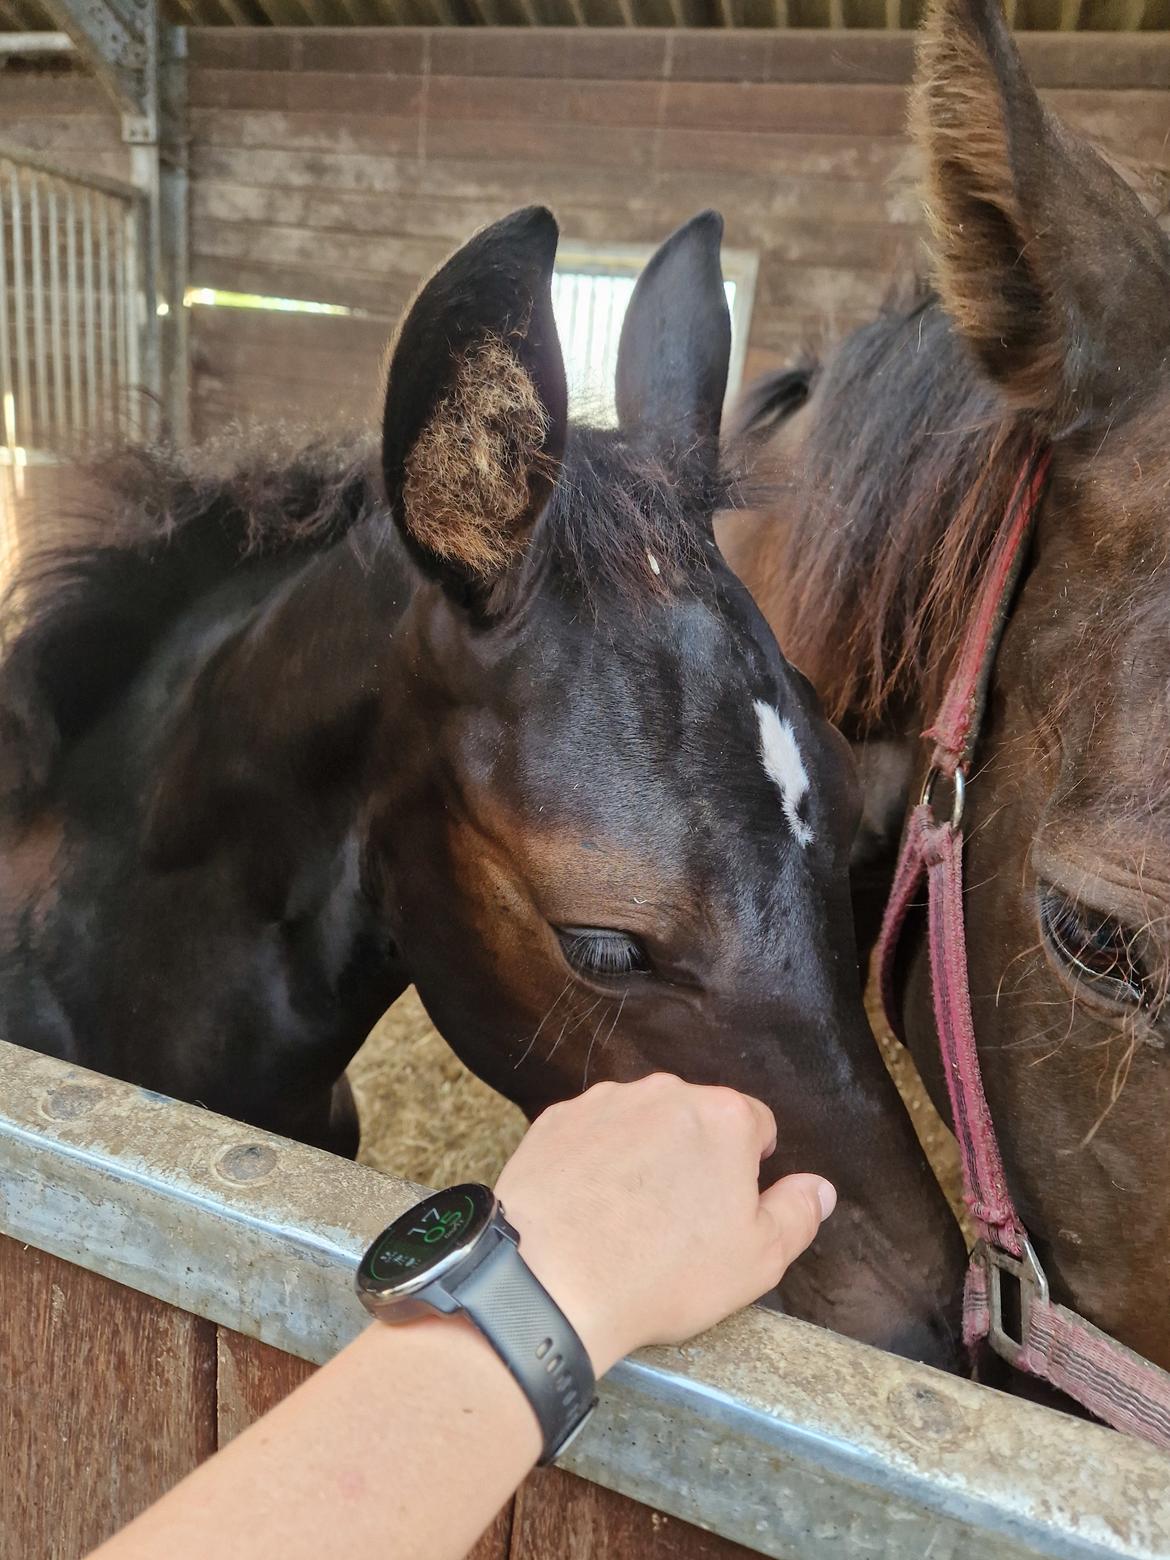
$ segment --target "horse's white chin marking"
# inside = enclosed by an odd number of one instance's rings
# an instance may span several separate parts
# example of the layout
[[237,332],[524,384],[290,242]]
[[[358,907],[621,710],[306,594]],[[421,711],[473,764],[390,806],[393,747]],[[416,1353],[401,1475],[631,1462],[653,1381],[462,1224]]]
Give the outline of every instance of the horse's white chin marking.
[[755,700],[754,706],[759,728],[761,762],[768,777],[778,789],[784,814],[798,843],[803,847],[812,843],[814,836],[810,827],[799,815],[798,809],[809,788],[809,778],[790,722],[781,718],[777,709],[761,700]]

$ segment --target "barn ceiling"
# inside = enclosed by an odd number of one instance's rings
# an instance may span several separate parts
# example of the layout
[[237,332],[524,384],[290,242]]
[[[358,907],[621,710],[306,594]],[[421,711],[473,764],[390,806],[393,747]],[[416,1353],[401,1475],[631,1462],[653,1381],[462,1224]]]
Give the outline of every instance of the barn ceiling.
[[[901,29],[916,25],[925,0],[163,0],[164,10],[174,24],[222,26],[522,25],[708,27],[764,26],[768,27]],[[1170,31],[1170,0],[1005,0],[1013,25],[1022,30]],[[0,0],[0,31],[50,30],[51,25],[36,0]]]

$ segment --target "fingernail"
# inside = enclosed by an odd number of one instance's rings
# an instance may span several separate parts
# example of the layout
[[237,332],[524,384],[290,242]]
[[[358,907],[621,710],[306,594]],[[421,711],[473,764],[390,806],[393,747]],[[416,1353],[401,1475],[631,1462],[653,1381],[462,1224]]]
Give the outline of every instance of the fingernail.
[[816,1191],[817,1199],[820,1206],[822,1222],[832,1214],[837,1204],[837,1193],[835,1187],[827,1180],[821,1179],[817,1182]]

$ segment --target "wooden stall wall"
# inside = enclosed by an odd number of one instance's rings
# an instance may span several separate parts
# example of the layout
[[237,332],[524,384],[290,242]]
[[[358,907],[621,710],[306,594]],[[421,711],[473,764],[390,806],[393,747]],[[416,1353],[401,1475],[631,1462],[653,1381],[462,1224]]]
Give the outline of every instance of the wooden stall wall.
[[[817,346],[872,313],[897,275],[922,258],[920,216],[904,119],[914,40],[906,33],[562,29],[194,30],[189,36],[192,285],[310,300],[361,310],[350,316],[269,313],[192,307],[195,423],[198,434],[280,418],[323,432],[372,418],[386,338],[422,277],[478,225],[530,201],[552,205],[567,239],[653,244],[698,208],[714,205],[727,217],[726,243],[759,254],[759,271],[747,366],[748,376]],[[1170,37],[1148,34],[1023,34],[1027,63],[1058,110],[1128,162],[1165,168],[1170,124]],[[0,133],[76,158],[81,165],[118,172],[117,122],[83,78],[9,70],[0,73]]]
[[[898,274],[921,258],[920,213],[904,123],[913,47],[910,35],[458,29],[367,32],[242,32],[232,29],[191,35],[192,279],[202,285],[341,303],[367,312],[349,319],[193,311],[198,428],[288,413],[313,425],[370,416],[384,340],[422,277],[477,226],[529,201],[552,205],[566,239],[653,244],[704,205],[725,213],[727,244],[760,256],[747,374],[784,362],[871,315]],[[1025,39],[1031,63],[1057,105],[1088,132],[1132,157],[1165,161],[1170,114],[1170,39],[1147,37]]]
[[[0,1362],[0,1560],[79,1560],[312,1374],[305,1362],[0,1235],[0,1294],[6,1300]],[[558,1470],[534,1473],[478,1542],[467,1560],[752,1560],[749,1550]]]

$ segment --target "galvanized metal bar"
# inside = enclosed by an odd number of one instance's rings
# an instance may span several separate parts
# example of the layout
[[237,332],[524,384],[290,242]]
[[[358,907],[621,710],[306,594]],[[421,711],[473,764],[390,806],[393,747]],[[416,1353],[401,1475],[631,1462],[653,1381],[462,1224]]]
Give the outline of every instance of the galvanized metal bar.
[[64,449],[68,441],[68,425],[65,388],[65,349],[62,314],[60,253],[61,238],[59,214],[60,186],[54,181],[49,184],[47,193],[49,268],[50,333],[52,341],[53,425],[54,444],[58,450]]
[[115,376],[117,390],[116,425],[120,433],[129,430],[130,397],[128,391],[127,368],[127,346],[128,312],[126,250],[127,235],[124,211],[116,206],[111,213],[114,268],[113,287],[114,317],[113,328],[114,342]]
[[145,199],[144,192],[129,182],[97,175],[79,172],[41,153],[0,138],[0,163],[6,163],[66,182],[72,186],[84,187],[121,200],[140,202]]
[[26,304],[26,285],[24,251],[22,177],[18,169],[11,169],[8,181],[12,227],[13,330],[16,350],[16,390],[14,423],[16,443],[28,444],[27,432],[32,413],[30,381],[30,361]]
[[[1027,1555],[1079,1560],[1113,1555],[1149,1560],[1170,1554],[1170,1460],[1140,1443],[762,1311],[750,1309],[683,1349],[646,1350],[605,1378],[600,1411],[567,1460],[573,1471],[781,1560],[838,1560],[852,1555],[902,1560],[1015,1560]],[[355,1261],[369,1239],[418,1195],[418,1187],[61,1062],[0,1043],[0,1230],[112,1279],[311,1360],[324,1361],[366,1322],[351,1288]]]
[[95,197],[93,191],[82,191],[82,256],[83,302],[82,312],[87,420],[86,427],[91,433],[98,425],[96,340],[97,320],[94,272],[95,268],[93,206]]
[[70,184],[67,193],[67,219],[66,277],[68,314],[70,399],[72,412],[72,443],[79,439],[83,424],[81,368],[81,346],[77,251],[78,239],[78,218],[76,193]]
[[125,301],[126,307],[126,384],[132,396],[128,398],[128,410],[132,400],[136,409],[140,402],[141,380],[141,345],[143,330],[144,303],[140,264],[140,231],[143,224],[141,209],[130,207],[125,209],[123,225],[126,265]]
[[41,177],[33,174],[29,179],[29,251],[33,323],[33,366],[35,386],[35,419],[32,436],[27,442],[38,447],[45,447],[48,426],[48,365],[45,331],[43,250],[41,216]]
[[112,319],[112,272],[110,251],[109,202],[104,196],[97,200],[98,256],[98,297],[100,329],[99,339],[101,366],[101,399],[100,420],[103,436],[109,438],[115,427],[116,408],[114,401]]
[[6,421],[9,398],[14,396],[14,370],[12,361],[9,316],[9,289],[8,234],[9,214],[4,201],[0,198],[0,444],[7,445]]

